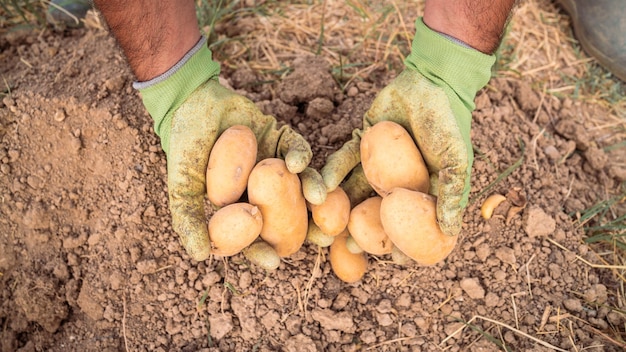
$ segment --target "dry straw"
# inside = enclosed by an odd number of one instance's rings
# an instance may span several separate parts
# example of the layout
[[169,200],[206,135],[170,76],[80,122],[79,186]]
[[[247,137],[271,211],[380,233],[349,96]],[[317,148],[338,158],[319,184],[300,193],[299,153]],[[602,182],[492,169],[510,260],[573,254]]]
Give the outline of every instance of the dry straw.
[[318,1],[310,3],[295,3],[291,2],[273,3],[263,8],[265,15],[252,11],[240,11],[238,15],[226,18],[219,25],[236,28],[225,31],[232,36],[218,38],[219,45],[216,49],[224,65],[235,68],[248,67],[258,72],[275,74],[284,72],[293,60],[304,55],[318,55],[327,59],[337,76],[343,75],[346,80],[355,77],[365,77],[374,70],[381,68],[398,70],[402,68],[402,61],[409,51],[415,20],[421,12],[421,3],[404,1],[379,2],[375,1],[351,0],[353,1]]

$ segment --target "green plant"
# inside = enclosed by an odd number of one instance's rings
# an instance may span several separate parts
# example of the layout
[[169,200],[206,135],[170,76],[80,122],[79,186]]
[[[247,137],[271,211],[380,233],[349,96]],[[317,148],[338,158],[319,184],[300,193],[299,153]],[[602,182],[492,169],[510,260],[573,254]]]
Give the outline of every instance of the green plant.
[[602,243],[609,246],[624,255],[626,248],[626,213],[623,208],[626,204],[626,182],[623,182],[620,193],[606,200],[600,201],[582,212],[577,221],[583,228],[588,237],[585,240],[586,243]]

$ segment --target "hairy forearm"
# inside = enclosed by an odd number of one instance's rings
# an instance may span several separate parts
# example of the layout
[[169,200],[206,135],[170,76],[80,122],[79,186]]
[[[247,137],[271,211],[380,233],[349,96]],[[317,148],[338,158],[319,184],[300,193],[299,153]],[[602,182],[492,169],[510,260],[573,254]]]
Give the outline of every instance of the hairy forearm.
[[426,0],[423,21],[429,27],[434,30],[451,36],[486,54],[492,54],[500,44],[504,29],[516,0]]
[[173,66],[196,44],[200,37],[195,10],[194,0],[175,0],[165,1],[143,0],[128,1],[122,0],[95,0],[95,5],[102,14],[106,22],[125,55],[138,81],[147,81],[163,73]]

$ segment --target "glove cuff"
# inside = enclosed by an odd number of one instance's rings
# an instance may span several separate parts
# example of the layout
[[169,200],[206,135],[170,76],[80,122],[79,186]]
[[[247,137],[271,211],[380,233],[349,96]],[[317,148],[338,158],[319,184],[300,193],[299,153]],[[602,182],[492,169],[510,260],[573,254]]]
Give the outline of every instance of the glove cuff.
[[169,139],[172,115],[189,96],[202,84],[211,79],[216,79],[220,72],[220,64],[212,60],[212,54],[207,45],[206,37],[202,36],[196,45],[192,48],[172,67],[164,73],[151,80],[143,82],[134,82],[132,86],[140,92],[144,106],[154,121],[154,130],[161,139],[162,148],[167,154],[169,150]]
[[496,60],[495,55],[488,55],[465,45],[460,44],[456,41],[433,30],[426,26],[421,17],[416,20],[416,32],[412,44],[412,51],[405,61],[407,67],[418,71],[438,86],[451,89],[458,97],[470,112],[475,108],[474,99],[477,92],[486,85],[491,77],[491,69]]

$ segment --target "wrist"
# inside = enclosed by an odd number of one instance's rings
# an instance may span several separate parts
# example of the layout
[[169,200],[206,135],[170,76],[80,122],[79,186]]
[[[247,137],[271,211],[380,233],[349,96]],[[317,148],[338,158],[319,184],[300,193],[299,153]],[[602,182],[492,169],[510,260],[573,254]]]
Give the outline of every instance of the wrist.
[[460,44],[426,26],[422,19],[418,18],[416,22],[416,32],[412,44],[411,54],[404,60],[407,68],[418,71],[436,85],[443,88],[457,96],[470,112],[474,109],[473,101],[477,92],[486,85],[491,77],[491,69],[495,61],[495,56],[485,54],[479,51]]
[[139,91],[145,108],[154,120],[154,130],[161,139],[162,148],[167,154],[169,151],[169,138],[172,115],[187,99],[196,89],[204,83],[219,76],[220,68],[219,63],[212,60],[212,54],[206,44],[206,37],[201,37],[199,41],[173,66],[160,75],[148,81],[142,82],[134,82],[133,87]]
[[515,0],[430,0],[425,3],[423,22],[430,28],[435,31],[456,39],[485,54],[491,54],[496,51],[501,41],[504,28],[508,20]]

